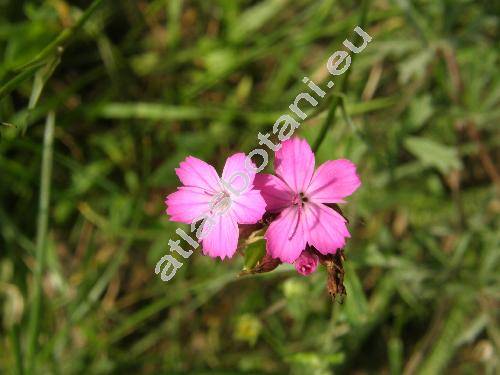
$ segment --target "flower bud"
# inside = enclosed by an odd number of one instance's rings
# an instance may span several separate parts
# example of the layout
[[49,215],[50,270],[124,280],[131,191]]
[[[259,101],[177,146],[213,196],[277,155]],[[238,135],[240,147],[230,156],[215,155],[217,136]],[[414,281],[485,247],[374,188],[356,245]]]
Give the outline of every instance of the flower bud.
[[304,250],[294,263],[297,272],[305,276],[309,275],[315,271],[317,267],[319,259],[317,255],[312,253],[308,250]]

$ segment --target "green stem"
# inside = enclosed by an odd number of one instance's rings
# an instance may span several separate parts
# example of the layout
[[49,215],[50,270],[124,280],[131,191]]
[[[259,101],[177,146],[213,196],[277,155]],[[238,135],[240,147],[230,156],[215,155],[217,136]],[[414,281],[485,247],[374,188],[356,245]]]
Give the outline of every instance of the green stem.
[[50,197],[50,189],[53,153],[53,144],[55,121],[55,113],[52,111],[48,113],[44,134],[42,157],[40,193],[39,200],[39,208],[37,222],[36,247],[36,263],[34,273],[34,293],[30,311],[28,331],[27,352],[27,369],[30,373],[34,364],[34,355],[36,348],[39,326],[42,298],[42,281],[45,259],[47,237],[48,221],[48,212]]
[[19,328],[17,323],[15,323],[12,327],[10,331],[10,337],[12,344],[12,345],[14,352],[16,364],[15,373],[19,375],[23,375],[24,373],[22,353],[20,345],[19,336]]
[[14,89],[22,82],[35,74],[39,67],[45,65],[45,60],[50,57],[57,54],[61,54],[63,49],[95,11],[101,4],[104,0],[94,0],[94,2],[87,8],[83,14],[73,26],[62,31],[54,40],[35,56],[35,58],[29,62],[19,67],[14,69],[14,71],[19,73],[0,88],[0,100]]
[[0,88],[0,100],[7,95],[23,82],[33,76],[43,63],[37,63],[23,71],[18,74],[2,86]]
[[330,127],[333,124],[336,110],[340,101],[339,97],[335,97],[333,100],[325,120],[319,134],[313,147],[313,151],[316,153],[323,142]]
[[16,69],[18,71],[23,70],[46,59],[52,55],[60,51],[76,33],[86,22],[95,11],[101,4],[104,0],[95,0],[85,11],[75,24],[72,26],[63,30],[55,39],[40,52],[38,54],[32,61]]
[[[333,126],[336,111],[343,98],[335,97],[332,102],[326,118],[321,129],[319,134],[313,147],[313,151],[316,153],[326,137],[327,133],[331,126]],[[362,29],[364,29],[366,25],[367,17],[369,6],[370,0],[363,0],[361,15],[359,24]],[[346,72],[342,81],[340,85],[340,94],[344,94],[347,88],[348,79],[352,70],[352,65],[354,62],[356,54],[351,56],[351,67]]]

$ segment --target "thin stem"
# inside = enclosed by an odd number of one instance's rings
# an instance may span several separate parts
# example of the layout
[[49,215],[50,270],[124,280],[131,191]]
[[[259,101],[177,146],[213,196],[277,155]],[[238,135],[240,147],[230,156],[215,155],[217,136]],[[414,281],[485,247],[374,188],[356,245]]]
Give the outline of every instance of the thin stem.
[[333,122],[335,115],[336,110],[340,101],[339,97],[335,97],[333,100],[325,120],[319,134],[313,147],[313,151],[316,153],[323,142],[330,127],[330,125],[333,125]]
[[36,348],[39,326],[42,298],[42,277],[44,268],[46,248],[48,223],[48,211],[50,198],[51,178],[53,154],[53,144],[55,121],[55,113],[52,111],[48,113],[45,127],[42,156],[41,179],[39,201],[39,208],[37,222],[36,247],[36,263],[34,273],[34,292],[29,319],[27,349],[27,361],[28,365],[27,369],[30,373],[34,364],[34,355]]
[[53,55],[61,54],[63,49],[74,36],[78,30],[82,27],[89,18],[101,4],[104,0],[95,0],[85,11],[75,24],[71,27],[64,30],[31,61],[13,70],[18,73],[5,84],[0,87],[0,100],[14,89],[21,83],[35,74],[41,66],[44,66],[47,59]]
[[16,362],[15,373],[19,375],[23,375],[24,373],[22,353],[20,345],[19,336],[19,328],[17,323],[15,323],[10,330],[10,337],[12,345],[14,351],[15,359]]
[[23,135],[25,134],[30,115],[36,106],[41,95],[44,87],[52,75],[59,63],[60,59],[61,52],[60,51],[51,59],[50,59],[44,67],[39,69],[35,75],[32,91],[30,97],[28,106],[28,110],[26,114],[20,123],[20,127]]
[[[325,139],[329,129],[333,125],[336,111],[342,99],[339,97],[335,97],[332,102],[326,118],[321,129],[319,134],[313,147],[313,151],[316,152],[319,148]],[[367,17],[369,6],[370,0],[364,0],[363,2],[360,20],[359,24],[362,29],[364,29],[366,25]],[[346,72],[340,85],[340,94],[344,94],[347,88],[348,79],[352,70],[352,65],[354,62],[356,54],[351,56],[351,67]]]
[[75,34],[86,22],[95,11],[101,4],[104,0],[94,0],[94,2],[86,9],[82,15],[74,25],[70,27],[65,29],[48,45],[30,62],[16,69],[18,71],[23,70],[37,63],[46,59],[52,55],[60,51]]
[[23,82],[28,79],[32,77],[35,73],[44,63],[38,63],[33,65],[18,74],[2,86],[0,88],[0,100],[7,95]]

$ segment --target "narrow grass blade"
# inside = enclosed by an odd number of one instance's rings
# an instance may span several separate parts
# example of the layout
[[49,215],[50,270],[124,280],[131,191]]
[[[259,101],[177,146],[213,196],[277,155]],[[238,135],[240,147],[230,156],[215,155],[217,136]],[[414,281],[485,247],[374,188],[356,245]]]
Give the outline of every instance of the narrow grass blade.
[[34,273],[34,285],[33,298],[30,311],[29,319],[27,349],[28,373],[33,369],[36,346],[38,336],[42,299],[42,278],[44,266],[46,250],[48,223],[48,213],[50,197],[54,132],[55,124],[55,116],[54,112],[50,112],[47,117],[45,129],[42,156],[41,177],[38,215],[37,224],[36,247],[36,263]]

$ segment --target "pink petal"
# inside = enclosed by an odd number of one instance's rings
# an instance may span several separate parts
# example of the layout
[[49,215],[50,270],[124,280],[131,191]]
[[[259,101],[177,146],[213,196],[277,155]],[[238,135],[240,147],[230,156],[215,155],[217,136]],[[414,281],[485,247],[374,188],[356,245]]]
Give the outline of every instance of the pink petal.
[[290,189],[287,184],[277,177],[269,174],[257,174],[255,178],[254,185],[261,193],[267,205],[266,209],[270,212],[278,212],[291,205],[293,197],[293,193]]
[[341,215],[331,208],[323,204],[309,203],[304,206],[305,211],[304,218],[308,239],[308,243],[316,248],[321,254],[334,254],[336,250],[345,246],[345,238],[350,236],[346,226],[346,221]]
[[239,232],[235,218],[229,213],[221,215],[212,215],[208,220],[213,219],[213,225],[208,224],[206,234],[202,239],[203,253],[213,258],[219,257],[223,260],[226,256],[230,259],[236,251],[238,242]]
[[175,169],[177,175],[183,184],[182,185],[202,188],[210,192],[216,192],[220,190],[220,186],[218,174],[212,166],[197,158],[190,156],[180,163],[180,167]]
[[257,222],[261,219],[264,214],[266,210],[266,203],[260,192],[257,190],[251,190],[246,193],[239,196],[232,197],[232,203],[231,208],[236,218],[238,224],[253,224]]
[[361,182],[356,172],[356,165],[347,159],[340,159],[326,162],[319,166],[312,178],[311,183],[305,194],[312,200],[316,202],[329,203],[342,203],[342,199],[352,194],[361,184]]
[[297,206],[287,208],[279,215],[277,219],[272,222],[266,232],[265,237],[267,241],[267,251],[270,256],[274,258],[279,258],[282,262],[293,263],[305,248],[306,244],[306,239],[303,228],[303,224]]
[[[222,177],[225,183],[230,185],[232,189],[227,189],[228,191],[232,191],[240,194],[248,191],[253,183],[255,176],[255,172],[252,170],[248,171],[245,165],[246,157],[244,153],[238,153],[233,155],[227,159],[223,170]],[[251,165],[255,167],[252,161]]]
[[201,216],[209,211],[212,195],[206,193],[205,190],[197,187],[179,187],[177,191],[172,193],[166,197],[165,203],[167,207],[166,212],[170,216],[170,220],[189,224],[194,220],[201,217]]
[[276,174],[284,180],[293,191],[297,193],[304,192],[308,187],[314,172],[315,158],[313,153],[309,145],[305,140],[297,138],[292,138],[282,143],[282,147],[275,153],[275,168]]

